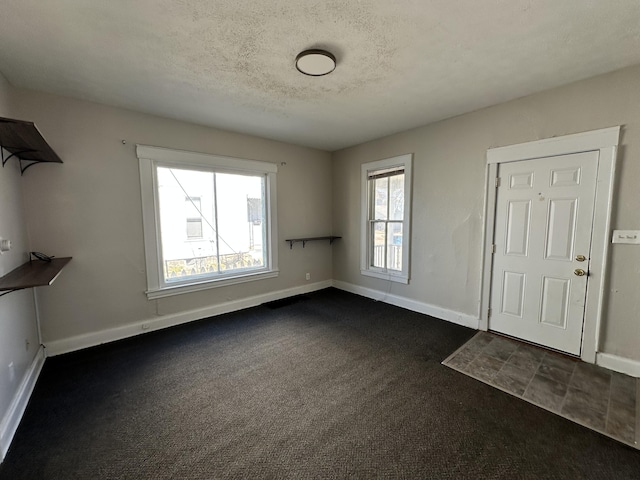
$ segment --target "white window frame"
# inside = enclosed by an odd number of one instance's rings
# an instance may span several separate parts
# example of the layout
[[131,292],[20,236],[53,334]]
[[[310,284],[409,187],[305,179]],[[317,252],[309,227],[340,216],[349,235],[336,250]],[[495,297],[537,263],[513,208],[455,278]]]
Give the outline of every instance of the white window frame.
[[[278,267],[276,189],[277,165],[272,163],[221,156],[143,145],[136,145],[136,153],[139,160],[147,282],[146,296],[152,299],[193,292],[212,288],[277,277],[279,273]],[[241,272],[219,278],[209,278],[178,285],[167,285],[162,278],[160,231],[156,170],[157,166],[174,166],[178,168],[203,167],[219,172],[266,175],[265,193],[266,231],[265,247],[266,257],[265,267],[259,271]]]
[[[411,189],[412,179],[412,166],[413,154],[405,154],[398,156],[369,163],[361,164],[361,274],[367,276],[378,278],[405,284],[409,284],[410,272],[411,207],[412,201]],[[370,261],[371,255],[371,244],[369,230],[369,217],[371,197],[372,192],[370,188],[369,173],[395,167],[404,168],[404,207],[402,249],[402,271],[389,270],[372,266]]]

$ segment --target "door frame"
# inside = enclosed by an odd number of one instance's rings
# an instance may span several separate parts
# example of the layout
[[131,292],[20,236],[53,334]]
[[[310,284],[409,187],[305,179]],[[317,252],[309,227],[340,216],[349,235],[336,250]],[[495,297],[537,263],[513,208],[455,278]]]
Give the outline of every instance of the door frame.
[[581,352],[580,358],[586,362],[595,363],[599,344],[604,302],[604,291],[608,262],[608,252],[610,239],[611,209],[615,177],[616,159],[621,127],[616,126],[608,128],[489,149],[487,151],[487,160],[485,190],[483,237],[483,258],[482,262],[479,322],[479,329],[486,331],[489,326],[488,310],[490,304],[492,267],[493,262],[492,247],[494,241],[498,169],[499,164],[504,163],[599,150],[596,184],[589,269]]

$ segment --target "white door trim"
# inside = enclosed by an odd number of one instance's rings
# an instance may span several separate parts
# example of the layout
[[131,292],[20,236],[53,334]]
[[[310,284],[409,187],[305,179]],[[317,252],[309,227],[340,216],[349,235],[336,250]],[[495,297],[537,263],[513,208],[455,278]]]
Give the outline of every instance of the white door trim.
[[603,307],[604,282],[606,277],[611,217],[611,207],[615,174],[616,156],[620,133],[620,126],[495,148],[487,149],[487,164],[482,274],[479,329],[487,331],[488,327],[488,308],[490,304],[491,271],[492,267],[492,249],[495,221],[496,197],[495,179],[497,178],[498,164],[517,161],[591,151],[599,151],[591,249],[591,257],[581,354],[581,359],[590,363],[595,363],[598,350]]

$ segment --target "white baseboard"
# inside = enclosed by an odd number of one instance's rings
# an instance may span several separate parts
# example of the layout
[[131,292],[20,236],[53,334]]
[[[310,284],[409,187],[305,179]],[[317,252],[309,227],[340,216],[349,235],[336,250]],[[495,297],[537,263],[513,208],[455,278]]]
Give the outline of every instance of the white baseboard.
[[25,411],[29,400],[45,361],[45,353],[44,348],[40,346],[33,361],[22,380],[6,414],[0,424],[0,463],[3,461],[20,422]]
[[614,371],[616,371],[633,377],[640,378],[640,361],[605,353],[596,353],[596,364]]
[[415,300],[377,290],[367,288],[341,281],[334,280],[332,285],[336,288],[397,306],[413,311],[451,322],[460,325],[474,329],[478,329],[479,325],[479,318],[475,316],[462,313],[429,304]]
[[54,356],[146,333],[189,322],[253,307],[268,302],[327,288],[332,286],[332,280],[314,283],[245,298],[175,314],[165,315],[129,324],[123,326],[49,342],[46,342],[47,356]]

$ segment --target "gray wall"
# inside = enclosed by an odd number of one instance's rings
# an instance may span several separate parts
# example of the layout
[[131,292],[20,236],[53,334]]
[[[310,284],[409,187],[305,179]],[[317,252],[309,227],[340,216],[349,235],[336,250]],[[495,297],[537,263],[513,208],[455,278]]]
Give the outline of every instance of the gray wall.
[[[513,144],[618,125],[623,125],[613,209],[613,229],[640,229],[639,185],[640,181],[640,65],[590,79],[343,150],[333,153],[334,231],[345,239],[334,247],[334,279],[394,294],[442,308],[477,316],[480,302],[481,236],[486,154],[488,148]],[[405,153],[414,153],[412,257],[412,278],[409,286],[394,284],[359,275],[360,167],[362,163]],[[611,249],[610,276],[606,291],[605,314],[600,351],[640,361],[640,246],[613,245]]]
[[[6,418],[10,406],[26,374],[36,355],[39,343],[33,293],[32,288],[11,293],[0,298],[0,427]],[[9,160],[4,169],[0,167],[0,237],[11,240],[13,249],[0,255],[0,277],[6,274],[28,260],[28,243],[24,218],[25,214],[23,207],[23,180],[16,160]],[[12,88],[0,74],[0,116],[12,118]]]
[[[307,284],[303,275],[310,271],[313,282],[334,279],[391,293],[453,311],[477,317],[479,304],[483,186],[487,148],[623,124],[613,219],[613,228],[640,229],[637,189],[640,178],[640,66],[605,75],[357,146],[333,154],[51,95],[0,86],[0,108],[18,118],[33,120],[66,163],[62,165],[36,165],[19,181],[8,167],[1,172],[3,181],[24,190],[27,225],[32,249],[75,258],[52,287],[38,289],[44,343],[115,329],[138,322]],[[281,167],[278,176],[279,251],[281,275],[273,279],[150,301],[146,299],[138,165],[134,143],[139,143],[288,164]],[[360,163],[411,152],[415,154],[412,250],[412,282],[406,286],[363,277],[359,273]],[[640,361],[639,277],[640,247],[613,245],[601,351]],[[283,239],[295,235],[323,235],[331,232],[345,237],[330,248],[321,242],[289,250]],[[16,221],[22,216],[12,207],[7,214]],[[12,293],[0,301],[17,298]],[[27,252],[26,244],[15,251]],[[0,228],[11,223],[3,219]]]
[[[290,250],[284,240],[292,236],[329,234],[331,230],[331,159],[329,153],[249,136],[222,131],[63,97],[15,89],[16,115],[34,122],[65,163],[38,165],[30,169],[23,179],[29,232],[33,249],[57,256],[73,256],[72,260],[52,286],[39,292],[42,335],[45,344],[91,333],[109,331],[132,324],[266,293],[330,280],[332,276],[332,253],[328,244],[312,243]],[[149,301],[144,293],[146,284],[139,172],[135,148],[136,143],[272,162],[279,164],[277,184],[279,251],[280,274],[278,278],[213,289]],[[311,273],[311,282],[304,280],[307,272]]]

